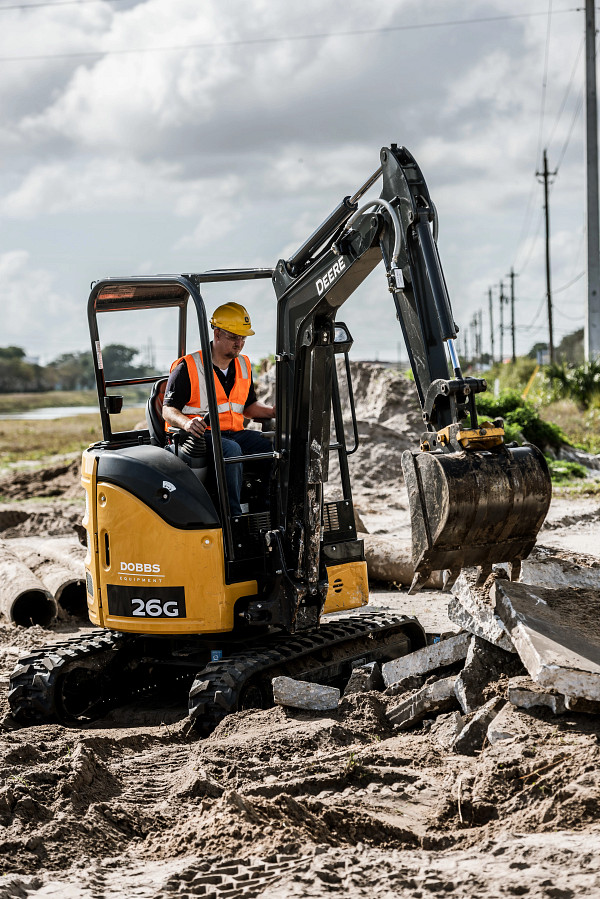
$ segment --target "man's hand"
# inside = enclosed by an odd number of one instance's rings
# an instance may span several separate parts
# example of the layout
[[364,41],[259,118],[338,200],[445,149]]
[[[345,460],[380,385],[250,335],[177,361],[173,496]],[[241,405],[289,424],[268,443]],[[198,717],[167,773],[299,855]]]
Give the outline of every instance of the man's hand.
[[163,417],[167,424],[174,428],[178,428],[185,431],[193,436],[199,437],[203,435],[206,429],[207,425],[201,416],[190,419],[179,410],[174,407],[164,405],[162,411]]
[[187,419],[183,429],[187,432],[196,437],[200,437],[203,436],[207,426],[201,417],[197,417],[192,419]]

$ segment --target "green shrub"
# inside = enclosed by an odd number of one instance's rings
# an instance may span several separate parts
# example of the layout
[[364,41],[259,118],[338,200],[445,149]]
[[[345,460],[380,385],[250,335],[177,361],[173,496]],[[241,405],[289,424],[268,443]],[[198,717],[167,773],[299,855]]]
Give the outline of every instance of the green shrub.
[[600,405],[600,360],[594,360],[580,365],[554,364],[548,367],[546,374],[550,382],[552,391],[555,399],[568,398],[572,399],[584,409]]
[[569,442],[559,426],[542,419],[533,404],[523,399],[517,390],[506,390],[497,397],[487,394],[478,395],[476,402],[479,416],[492,419],[500,416],[504,421],[507,441],[523,442],[521,436],[531,443],[542,448],[547,447],[556,447]]
[[586,478],[588,474],[587,469],[582,464],[564,461],[557,461],[547,458],[548,465],[553,483],[560,484],[568,484],[574,481]]

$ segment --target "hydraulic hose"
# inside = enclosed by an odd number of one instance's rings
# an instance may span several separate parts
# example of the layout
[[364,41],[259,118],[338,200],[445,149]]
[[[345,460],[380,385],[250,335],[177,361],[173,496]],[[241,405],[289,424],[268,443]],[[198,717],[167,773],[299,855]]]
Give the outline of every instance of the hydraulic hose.
[[400,219],[397,210],[386,200],[379,198],[378,199],[367,202],[352,215],[346,224],[346,229],[350,229],[353,224],[362,213],[371,208],[378,207],[385,208],[393,222],[394,228],[394,248],[391,263],[392,268],[398,267],[398,259],[402,243],[402,229]]

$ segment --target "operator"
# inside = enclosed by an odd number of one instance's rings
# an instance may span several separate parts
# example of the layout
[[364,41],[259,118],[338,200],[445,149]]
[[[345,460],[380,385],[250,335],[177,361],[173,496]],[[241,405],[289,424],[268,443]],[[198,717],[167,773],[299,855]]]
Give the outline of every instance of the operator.
[[[268,419],[275,417],[275,407],[257,401],[249,358],[241,353],[247,337],[254,335],[249,314],[242,305],[230,302],[216,308],[210,321],[214,334],[211,349],[223,453],[226,457],[268,452],[273,448],[271,442],[258,431],[244,429],[244,418]],[[208,409],[202,352],[196,351],[173,362],[165,393],[162,414],[166,423],[196,436],[205,436],[210,459],[212,455],[212,433],[202,418]],[[242,462],[224,466],[232,516],[242,514],[240,500],[243,472]],[[264,484],[268,483],[272,462],[268,460],[258,460]]]

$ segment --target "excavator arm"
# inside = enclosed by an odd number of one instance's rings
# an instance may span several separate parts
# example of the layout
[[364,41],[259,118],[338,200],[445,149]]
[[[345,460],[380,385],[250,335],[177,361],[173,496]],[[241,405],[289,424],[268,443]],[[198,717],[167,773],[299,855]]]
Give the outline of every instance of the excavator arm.
[[[447,570],[452,580],[464,565],[479,565],[485,573],[495,561],[517,563],[530,552],[550,502],[550,481],[543,455],[533,447],[506,447],[500,422],[479,424],[474,396],[486,389],[485,380],[463,376],[454,344],[457,330],[437,248],[437,214],[419,166],[408,151],[395,145],[381,149],[381,166],[353,197],[346,197],[290,259],[278,261],[273,280],[278,301],[277,348],[277,420],[276,447],[280,457],[280,489],[273,501],[276,523],[270,536],[287,598],[286,626],[296,629],[315,626],[328,588],[320,558],[323,484],[327,479],[336,314],[341,306],[381,261],[385,266],[388,284],[409,356],[425,426],[420,448],[404,453],[402,464],[409,493],[415,569],[414,589],[418,589],[434,570]],[[360,206],[360,199],[381,175],[381,196]]]

